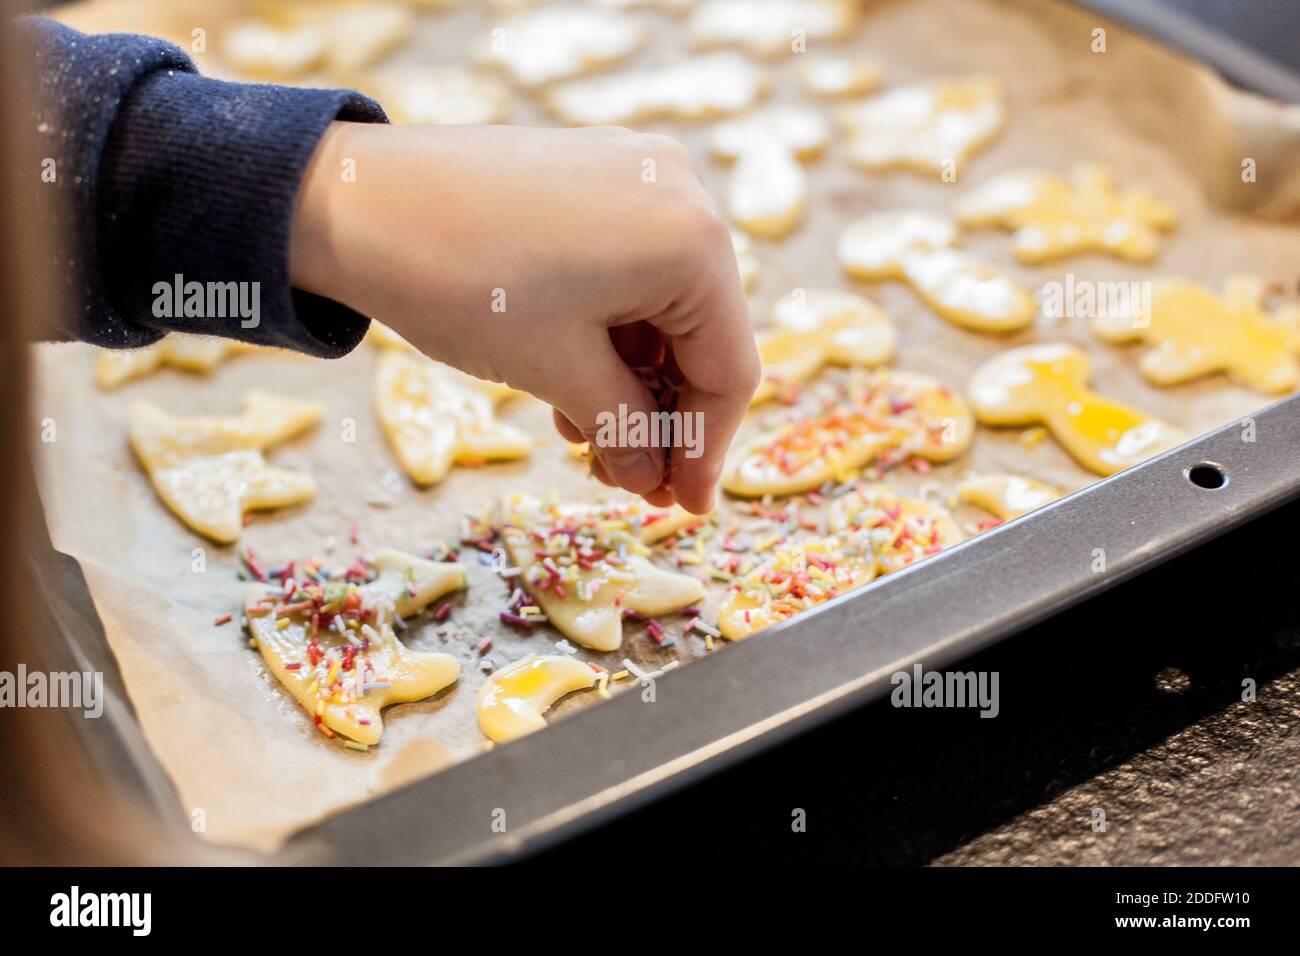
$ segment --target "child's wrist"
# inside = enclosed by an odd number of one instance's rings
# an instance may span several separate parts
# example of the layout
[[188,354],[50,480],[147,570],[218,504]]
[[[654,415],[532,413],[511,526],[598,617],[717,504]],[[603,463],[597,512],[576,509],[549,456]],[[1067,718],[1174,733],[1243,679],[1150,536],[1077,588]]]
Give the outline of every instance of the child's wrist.
[[337,187],[349,183],[346,164],[355,142],[352,135],[358,130],[364,130],[368,124],[334,122],[322,138],[300,184],[291,227],[289,249],[289,276],[292,287],[347,303],[347,257],[342,252],[341,245],[345,231]]

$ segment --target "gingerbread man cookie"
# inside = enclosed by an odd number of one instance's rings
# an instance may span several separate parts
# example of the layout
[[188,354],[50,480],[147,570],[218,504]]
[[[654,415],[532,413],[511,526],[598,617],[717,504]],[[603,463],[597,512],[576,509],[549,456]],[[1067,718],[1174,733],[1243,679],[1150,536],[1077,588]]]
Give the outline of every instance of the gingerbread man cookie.
[[362,750],[379,743],[384,728],[380,712],[390,704],[427,699],[459,679],[459,661],[450,654],[408,650],[394,635],[393,620],[417,614],[440,596],[468,586],[464,567],[454,562],[432,562],[393,549],[383,549],[370,561],[363,557],[344,571],[327,574],[315,563],[288,566],[308,573],[296,578],[292,569],[277,585],[251,584],[246,587],[244,611],[249,631],[269,671],[299,703],[326,737],[341,735]]
[[599,651],[614,651],[622,642],[622,618],[624,609],[652,616],[678,611],[698,601],[705,593],[699,579],[661,569],[648,561],[649,545],[698,519],[682,509],[658,510],[639,502],[598,505],[549,505],[527,495],[507,495],[502,508],[502,534],[510,560],[517,566],[521,582],[554,627],[583,646]]
[[688,59],[665,67],[628,71],[609,76],[574,80],[554,87],[544,96],[549,108],[570,125],[628,125],[658,119],[696,120],[735,113],[751,107],[762,97],[766,87],[762,69],[744,57],[728,51]]
[[788,294],[774,305],[774,329],[758,336],[758,347],[763,368],[763,378],[750,404],[755,405],[776,396],[781,389],[806,380],[827,364],[873,366],[887,363],[893,356],[896,340],[894,327],[882,310],[861,296],[834,289],[798,289]]
[[849,275],[867,281],[898,279],[906,282],[938,315],[961,327],[981,333],[1009,333],[1029,326],[1037,310],[1032,294],[1014,277],[995,266],[952,247],[958,235],[955,226],[946,218],[921,211],[898,211],[872,214],[847,226],[838,244],[838,260]]
[[97,351],[95,367],[96,383],[101,389],[112,389],[132,380],[147,376],[161,367],[168,366],[191,372],[207,373],[230,357],[254,350],[256,346],[224,338],[183,333],[171,333],[151,345],[136,349],[104,349]]
[[264,449],[287,440],[315,424],[323,413],[320,404],[277,397],[261,391],[248,392],[242,413],[237,416],[176,417],[145,401],[134,402],[129,411],[129,440],[163,502],[192,529],[222,544],[239,539],[245,511],[275,508],[308,500],[315,494],[315,482],[309,474],[270,467],[261,453]]
[[687,35],[696,46],[739,45],[760,56],[773,56],[796,51],[803,53],[809,41],[830,41],[847,38],[857,28],[861,11],[853,0],[705,0],[696,6],[687,22]]
[[999,226],[1013,231],[1013,248],[1020,261],[1036,263],[1094,251],[1134,262],[1150,262],[1160,250],[1159,233],[1171,230],[1175,223],[1174,210],[1140,187],[1117,191],[1107,170],[1097,165],[1078,164],[1068,180],[1044,172],[1029,170],[1004,174],[960,197],[954,208],[962,226]]
[[1110,475],[1183,443],[1188,437],[1178,429],[1123,404],[1092,392],[1086,387],[1091,364],[1084,350],[1067,343],[1043,343],[1012,349],[990,359],[977,369],[970,383],[971,402],[979,422],[989,425],[1021,425],[1042,423],[1081,465],[1101,475]]
[[1046,483],[1018,475],[1002,473],[971,474],[963,479],[956,489],[960,500],[990,513],[1002,521],[1009,521],[1048,504],[1064,495],[1062,490]]
[[591,666],[567,655],[529,655],[495,672],[480,687],[476,707],[479,726],[492,741],[504,743],[545,727],[544,713],[560,698],[572,692],[591,688],[596,683],[596,673]]
[[1167,279],[1155,283],[1150,302],[1150,313],[1143,322],[1121,315],[1095,317],[1091,325],[1099,336],[1113,343],[1141,341],[1152,346],[1141,358],[1140,370],[1155,385],[1169,386],[1221,372],[1245,387],[1267,394],[1289,393],[1300,385],[1300,307],[1292,306],[1270,314],[1263,308],[1264,284],[1252,276],[1232,276],[1225,283],[1222,297],[1188,280]]
[[892,90],[840,108],[836,116],[847,139],[847,157],[850,162],[873,173],[902,168],[924,173],[945,173],[991,141],[1004,125],[1006,111],[1001,84],[993,77],[978,75],[969,77],[943,79]]
[[805,107],[779,106],[717,124],[710,135],[710,150],[715,156],[735,163],[728,186],[726,204],[731,218],[748,233],[766,239],[781,239],[793,231],[803,217],[808,195],[808,178],[800,162],[820,155],[830,137],[829,125],[819,112]]
[[858,470],[880,459],[889,464],[914,456],[933,462],[947,462],[968,450],[975,430],[971,412],[961,398],[937,380],[924,375],[899,371],[862,374],[847,386],[844,400],[829,405],[822,411],[761,434],[733,451],[723,472],[722,487],[739,498],[794,494],[818,488],[828,481],[845,481],[856,476]]
[[581,6],[559,6],[521,12],[502,21],[477,50],[479,60],[503,68],[521,87],[532,88],[574,76],[625,59],[642,46],[646,33],[640,21],[613,11]]
[[515,392],[507,386],[480,381],[407,349],[386,348],[378,355],[374,388],[374,404],[379,420],[404,470],[418,485],[429,486],[444,479],[454,464],[469,465],[527,457],[533,445],[529,436],[515,427],[496,420],[494,404]]

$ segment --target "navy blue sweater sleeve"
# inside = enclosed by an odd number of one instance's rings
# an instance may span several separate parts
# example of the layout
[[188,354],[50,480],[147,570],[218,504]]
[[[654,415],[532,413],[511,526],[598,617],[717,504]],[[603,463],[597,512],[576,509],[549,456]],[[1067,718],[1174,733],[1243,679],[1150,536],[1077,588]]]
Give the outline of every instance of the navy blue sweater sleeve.
[[42,157],[53,160],[54,180],[42,183],[57,190],[57,201],[44,203],[65,243],[66,255],[58,271],[67,284],[65,315],[53,320],[54,335],[110,347],[145,346],[171,330],[212,334],[329,357],[344,355],[363,338],[369,321],[339,303],[292,288],[288,271],[289,234],[298,187],[317,144],[333,120],[385,122],[377,103],[355,92],[231,83],[202,77],[180,48],[160,40],[125,34],[86,36],[53,21],[26,17],[18,21],[19,35],[33,62],[29,100]]

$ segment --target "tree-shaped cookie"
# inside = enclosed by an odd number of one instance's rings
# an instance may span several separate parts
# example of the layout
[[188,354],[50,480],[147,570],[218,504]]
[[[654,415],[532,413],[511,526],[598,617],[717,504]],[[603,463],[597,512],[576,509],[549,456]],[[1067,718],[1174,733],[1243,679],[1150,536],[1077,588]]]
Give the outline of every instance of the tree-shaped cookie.
[[877,575],[888,574],[963,540],[959,527],[945,509],[921,500],[897,495],[884,485],[859,485],[833,502],[830,517],[830,535],[777,546],[773,555],[731,586],[719,612],[718,627],[725,638],[738,640],[872,581]]
[[478,464],[526,457],[533,445],[527,433],[495,419],[495,403],[514,392],[507,386],[480,381],[404,348],[384,348],[377,358],[374,389],[374,404],[379,420],[404,470],[417,483],[425,487],[443,480],[454,464]]
[[639,21],[615,11],[573,5],[524,11],[504,18],[476,50],[478,60],[500,66],[521,86],[530,88],[565,79],[624,59],[637,50],[645,39],[645,29]]
[[492,741],[504,743],[545,727],[544,713],[560,698],[572,692],[591,688],[596,683],[596,672],[587,664],[568,655],[529,655],[493,673],[480,687],[476,704],[479,726]]
[[989,425],[1024,425],[1042,422],[1077,461],[1089,470],[1108,476],[1185,442],[1187,436],[1178,429],[1123,404],[1088,390],[1090,363],[1085,351],[1069,343],[1044,343],[1009,350],[985,362],[973,375],[969,388],[972,405],[979,422]]
[[598,651],[614,651],[622,642],[622,614],[625,609],[654,617],[683,609],[703,597],[703,584],[693,577],[664,570],[649,562],[649,545],[697,518],[681,509],[659,510],[642,503],[624,502],[601,505],[550,505],[530,496],[517,494],[506,496],[502,508],[502,536],[511,561],[518,567],[522,584],[558,631],[582,645]]
[[459,662],[450,654],[409,650],[395,637],[393,619],[412,617],[444,594],[467,587],[465,569],[459,564],[428,561],[393,549],[383,549],[370,562],[363,557],[347,569],[330,575],[311,564],[316,573],[308,576],[305,565],[292,565],[305,573],[300,577],[286,576],[280,586],[249,584],[244,595],[247,626],[267,667],[327,736],[340,735],[363,746],[378,744],[383,731],[382,709],[393,703],[415,701],[432,696],[459,679]]
[[735,163],[728,183],[726,202],[729,215],[746,232],[765,239],[781,239],[793,231],[803,217],[808,197],[808,178],[800,162],[819,155],[829,140],[830,128],[822,114],[806,107],[778,106],[717,124],[711,132],[710,150],[715,156]]
[[184,333],[171,333],[151,345],[136,349],[100,349],[96,355],[95,372],[97,385],[103,389],[112,389],[126,382],[147,376],[164,365],[191,372],[207,373],[230,357],[253,350],[257,347],[229,339]]
[[627,125],[659,119],[697,120],[740,112],[756,104],[765,92],[766,84],[761,67],[739,54],[720,52],[696,57],[665,66],[620,72],[614,75],[573,80],[553,87],[543,96],[547,105],[562,120],[572,125]]
[[1018,280],[1002,269],[952,247],[958,236],[952,221],[923,211],[895,211],[872,214],[847,226],[837,245],[840,264],[852,277],[871,282],[893,279],[904,281],[940,316],[967,330],[985,333],[1007,333],[1023,329],[1032,322],[1037,307],[1031,294]]
[[776,396],[781,389],[806,380],[827,364],[873,366],[887,363],[893,356],[896,340],[894,327],[882,310],[861,296],[834,289],[798,289],[784,296],[773,308],[774,328],[758,335],[758,347],[763,369],[763,378],[750,404],[757,404]]
[[847,157],[850,162],[873,173],[903,168],[923,173],[944,174],[992,140],[1004,125],[1006,109],[1001,84],[994,78],[982,75],[948,78],[890,90],[867,99],[840,107],[836,117],[848,141]]
[[129,440],[163,502],[190,527],[220,544],[238,540],[246,511],[273,508],[308,500],[315,494],[315,482],[309,474],[270,467],[261,451],[287,440],[315,424],[323,413],[320,404],[278,397],[258,390],[247,393],[241,415],[176,417],[149,403],[138,400],[129,408]]
[[1044,506],[1065,495],[1061,489],[1037,480],[1018,475],[1005,473],[970,474],[958,484],[957,493],[960,500],[990,513],[1003,521],[1008,521]]
[[702,0],[691,13],[686,26],[688,37],[696,46],[739,45],[760,56],[772,56],[791,53],[796,41],[830,41],[849,37],[859,23],[860,9],[855,0]]
[[968,450],[975,424],[964,400],[945,385],[929,376],[899,371],[883,371],[861,375],[846,386],[844,398],[807,417],[776,427],[732,450],[721,483],[727,492],[742,497],[795,494],[817,488],[829,481],[843,481],[856,476],[858,470],[879,459],[891,464],[913,455],[934,462],[947,462]]
[[1013,231],[1013,248],[1020,261],[1037,263],[1083,253],[1097,252],[1136,262],[1149,262],[1160,250],[1160,232],[1171,230],[1176,222],[1173,208],[1139,187],[1117,190],[1108,171],[1098,165],[1078,164],[1068,180],[1046,172],[1030,170],[1005,173],[961,196],[955,205],[955,213],[962,226],[999,226]]
[[1255,277],[1235,276],[1226,280],[1223,296],[1187,280],[1169,279],[1156,282],[1152,291],[1149,315],[1139,322],[1128,316],[1104,316],[1093,319],[1095,333],[1113,343],[1140,341],[1152,346],[1141,358],[1140,369],[1149,381],[1166,387],[1221,372],[1245,387],[1271,395],[1293,391],[1300,383],[1300,307],[1291,306],[1269,314],[1263,306],[1264,284]]

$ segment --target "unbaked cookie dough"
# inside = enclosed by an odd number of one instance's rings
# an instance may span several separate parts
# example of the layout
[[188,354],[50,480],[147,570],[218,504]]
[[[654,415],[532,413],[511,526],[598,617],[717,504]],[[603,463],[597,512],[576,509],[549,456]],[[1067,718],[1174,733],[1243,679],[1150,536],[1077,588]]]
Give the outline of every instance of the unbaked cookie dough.
[[1084,467],[1106,477],[1185,442],[1188,437],[1180,430],[1128,406],[1088,390],[1090,363],[1085,351],[1069,343],[1043,343],[1011,349],[985,362],[976,370],[969,387],[972,406],[980,423],[997,426],[1043,423],[1069,453]]
[[219,543],[230,543],[239,538],[245,511],[274,508],[306,501],[315,495],[315,483],[311,475],[268,466],[261,452],[294,436],[316,424],[323,411],[321,404],[284,398],[254,390],[246,394],[243,412],[236,416],[176,417],[148,402],[137,401],[129,408],[128,429],[130,444],[165,504],[192,529]]
[[361,557],[347,569],[328,574],[313,562],[291,565],[292,571],[272,583],[249,584],[245,590],[244,613],[250,633],[270,673],[283,685],[327,737],[342,736],[362,750],[379,743],[384,729],[380,711],[391,704],[426,699],[459,679],[459,661],[450,654],[409,650],[395,637],[393,620],[417,614],[439,597],[467,586],[466,570],[458,563],[429,561],[392,549],[383,549],[371,560]]
[[958,222],[967,227],[999,226],[1013,231],[1013,249],[1019,260],[1034,264],[1094,251],[1141,264],[1155,258],[1160,248],[1160,233],[1171,230],[1175,224],[1174,209],[1139,186],[1117,191],[1108,170],[1093,164],[1078,164],[1068,180],[1036,169],[1005,173],[963,195],[954,206]]
[[958,235],[955,225],[943,217],[923,211],[892,211],[872,214],[849,225],[842,234],[837,248],[840,265],[854,278],[874,282],[889,279],[904,280],[940,316],[961,327],[975,332],[999,334],[1022,330],[1031,323],[1038,309],[1030,292],[1010,274],[996,266],[953,247]]

